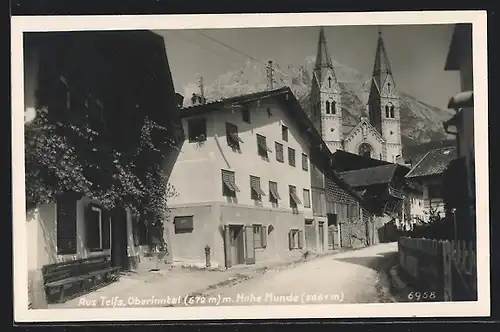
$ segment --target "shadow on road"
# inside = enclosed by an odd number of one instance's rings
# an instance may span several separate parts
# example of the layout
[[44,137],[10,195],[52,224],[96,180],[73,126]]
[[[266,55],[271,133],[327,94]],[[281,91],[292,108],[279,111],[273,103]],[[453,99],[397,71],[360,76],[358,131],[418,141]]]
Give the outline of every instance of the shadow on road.
[[388,261],[395,256],[398,252],[390,251],[389,252],[381,253],[372,256],[358,257],[336,258],[334,260],[348,263],[355,264],[370,268],[374,270],[379,270],[384,262]]

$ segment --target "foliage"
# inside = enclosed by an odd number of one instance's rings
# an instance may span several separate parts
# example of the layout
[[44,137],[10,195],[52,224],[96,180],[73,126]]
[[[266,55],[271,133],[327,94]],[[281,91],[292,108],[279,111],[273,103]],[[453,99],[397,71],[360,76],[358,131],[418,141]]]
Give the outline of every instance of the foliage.
[[84,118],[74,111],[73,116],[60,116],[57,111],[49,115],[48,107],[42,107],[37,110],[35,119],[25,125],[25,137],[26,195],[28,208],[55,200],[62,193],[75,193],[100,201],[107,209],[128,208],[150,228],[150,232],[161,238],[163,233],[163,222],[168,214],[167,200],[175,194],[175,190],[169,183],[162,169],[162,165],[167,153],[171,152],[175,144],[169,131],[147,117],[143,117],[139,135],[134,144],[126,150],[116,145],[108,138],[114,135],[102,118],[97,121],[91,121],[93,110],[86,110]]

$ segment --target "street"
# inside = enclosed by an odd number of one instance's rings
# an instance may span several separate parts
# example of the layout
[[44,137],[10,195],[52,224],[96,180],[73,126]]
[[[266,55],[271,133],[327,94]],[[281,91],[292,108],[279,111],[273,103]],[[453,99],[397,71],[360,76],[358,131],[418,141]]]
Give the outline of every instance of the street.
[[325,304],[342,303],[372,303],[383,302],[377,288],[379,275],[378,270],[387,263],[389,259],[397,253],[397,242],[387,244],[381,244],[357,250],[324,257],[300,264],[294,267],[278,271],[269,272],[227,288],[221,288],[185,299],[180,306],[227,305],[243,305],[300,304],[321,303]]

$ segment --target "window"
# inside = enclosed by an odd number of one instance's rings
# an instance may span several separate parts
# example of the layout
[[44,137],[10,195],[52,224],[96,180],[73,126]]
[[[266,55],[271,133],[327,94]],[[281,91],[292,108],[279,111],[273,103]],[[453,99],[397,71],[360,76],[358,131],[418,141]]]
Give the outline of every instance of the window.
[[304,206],[305,208],[309,208],[311,207],[310,196],[310,191],[307,189],[303,189],[303,194]]
[[238,127],[232,123],[226,122],[226,134],[227,142],[228,146],[234,149],[239,150],[240,148],[240,143],[243,143],[242,139],[239,137],[238,132]]
[[296,192],[296,187],[292,185],[289,185],[290,207],[295,208],[297,208],[298,205],[302,204]]
[[85,215],[86,231],[85,237],[87,244],[87,248],[91,251],[100,251],[104,249],[110,249],[110,225],[109,216],[106,211],[97,206],[91,204],[87,207]]
[[189,142],[201,142],[206,141],[207,133],[206,119],[204,118],[198,118],[194,119],[189,119],[188,122],[188,132]]
[[251,195],[251,199],[258,201],[260,201],[263,195],[264,197],[265,195],[265,194],[263,190],[261,189],[260,178],[255,176],[250,176],[250,185]]
[[277,207],[278,205],[278,200],[280,200],[281,199],[278,192],[278,184],[276,183],[277,182],[269,181],[269,201],[272,203],[273,207]]
[[331,107],[331,114],[336,114],[336,103],[337,102],[333,101],[331,103],[330,109]]
[[236,197],[236,193],[240,191],[235,182],[235,173],[230,171],[224,170],[222,170],[222,186],[223,196],[230,197]]
[[388,104],[387,106],[386,104],[385,109],[386,118],[390,118],[390,112]]
[[57,250],[57,254],[61,255],[70,254],[77,254],[77,221],[76,211],[77,205],[75,199],[67,195],[62,195],[57,201],[56,207],[57,211],[56,222]]
[[292,148],[288,148],[288,155],[289,165],[295,167],[296,165],[295,154],[295,150]]
[[268,153],[273,152],[267,147],[266,138],[267,137],[257,134],[257,140],[258,154],[262,157],[268,159]]
[[262,249],[267,247],[267,228],[266,226],[258,225],[253,225],[253,229],[254,247],[256,249]]
[[297,249],[302,249],[303,247],[303,231],[301,230],[295,229],[291,229],[289,232],[289,248],[290,250]]
[[358,219],[359,217],[359,212],[358,205],[356,204],[351,204],[347,206],[347,215],[346,217],[350,219]]
[[393,118],[395,117],[395,109],[393,105],[391,105],[390,110],[390,117]]
[[192,232],[194,228],[194,216],[190,215],[192,216],[176,216],[175,215],[173,225],[174,223],[174,233],[177,234],[188,233],[192,233]]
[[282,163],[284,162],[283,145],[280,143],[276,142],[275,145],[276,155],[276,159],[277,161]]
[[441,186],[436,184],[432,184],[428,186],[428,198],[431,199],[435,199],[442,198],[442,193]]
[[242,112],[242,120],[247,123],[251,123],[250,116],[250,111],[247,107],[243,107]]
[[304,171],[308,171],[308,158],[306,154],[302,153],[302,168]]
[[282,139],[283,141],[288,142],[288,128],[286,126],[282,125]]
[[372,148],[370,144],[366,143],[361,143],[359,147],[358,152],[359,155],[364,157],[371,158],[372,150]]
[[330,102],[328,101],[326,101],[326,114],[330,114]]

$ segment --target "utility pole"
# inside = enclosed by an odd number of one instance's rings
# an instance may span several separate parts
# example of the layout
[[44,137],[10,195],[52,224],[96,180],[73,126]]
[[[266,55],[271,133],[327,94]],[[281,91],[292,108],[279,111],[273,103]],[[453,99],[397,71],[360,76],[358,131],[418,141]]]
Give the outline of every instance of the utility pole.
[[268,61],[267,71],[268,85],[268,89],[271,90],[273,89],[274,79],[274,74],[273,61],[271,60]]

